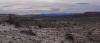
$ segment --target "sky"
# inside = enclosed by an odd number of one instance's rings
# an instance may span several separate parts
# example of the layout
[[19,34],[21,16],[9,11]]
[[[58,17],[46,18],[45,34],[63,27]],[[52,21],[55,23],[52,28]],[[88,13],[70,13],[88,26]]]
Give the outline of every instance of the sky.
[[24,14],[35,14],[50,13],[78,13],[90,11],[100,11],[100,4],[99,6],[100,2],[99,0],[0,0],[0,13],[9,13]]

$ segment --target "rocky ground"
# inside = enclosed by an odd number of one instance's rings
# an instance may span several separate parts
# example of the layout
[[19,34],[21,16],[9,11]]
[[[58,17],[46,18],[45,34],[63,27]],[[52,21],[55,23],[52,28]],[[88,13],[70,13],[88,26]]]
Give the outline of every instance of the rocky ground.
[[33,26],[30,26],[30,28],[24,27],[15,28],[15,26],[13,25],[9,25],[11,24],[3,23],[5,24],[1,24],[0,27],[0,43],[100,43],[100,31],[99,27],[100,29],[100,24],[98,23],[92,24],[88,24],[77,26],[70,26],[72,27],[68,26],[70,27],[56,28],[37,28]]

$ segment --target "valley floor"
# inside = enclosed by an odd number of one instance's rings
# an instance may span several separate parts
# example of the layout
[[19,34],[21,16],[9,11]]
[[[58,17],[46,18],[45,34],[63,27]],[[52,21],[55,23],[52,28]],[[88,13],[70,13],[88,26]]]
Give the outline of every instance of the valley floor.
[[[100,29],[99,29],[100,27],[100,23],[94,24],[90,25],[92,24],[85,24],[84,26],[82,25],[78,26],[74,26],[59,28],[37,28],[30,26],[30,28],[24,27],[15,28],[15,26],[14,25],[6,24],[8,23],[4,24],[1,24],[0,27],[0,43],[100,43]],[[74,38],[70,38],[70,36],[72,37]]]

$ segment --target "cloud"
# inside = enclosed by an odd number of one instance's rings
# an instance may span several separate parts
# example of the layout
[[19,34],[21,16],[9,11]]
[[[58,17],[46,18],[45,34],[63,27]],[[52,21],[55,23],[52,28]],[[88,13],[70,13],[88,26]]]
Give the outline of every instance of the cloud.
[[100,7],[99,9],[100,5],[99,5],[95,3],[99,3],[100,1],[98,1],[92,0],[94,1],[86,0],[8,0],[10,1],[6,0],[0,0],[1,4],[0,2],[1,6],[0,4],[0,9],[1,13],[5,12],[3,13],[7,12],[5,13],[11,13],[24,14],[26,13],[27,15],[27,13],[32,14],[48,13],[55,13],[59,12],[64,13],[71,12],[69,13],[78,12],[92,11],[100,11]]

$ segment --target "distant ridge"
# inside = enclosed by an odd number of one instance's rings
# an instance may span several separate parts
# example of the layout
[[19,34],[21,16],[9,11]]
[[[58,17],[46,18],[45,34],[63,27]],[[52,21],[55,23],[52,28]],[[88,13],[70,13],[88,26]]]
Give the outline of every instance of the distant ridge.
[[47,14],[39,14],[39,16],[68,16],[77,15],[79,13],[51,13]]
[[[39,14],[35,15],[33,14],[21,15],[22,16],[50,16],[53,17],[51,16],[55,17],[60,16],[65,16],[78,17],[100,17],[100,12],[86,12],[84,13],[55,13],[43,14]],[[0,16],[4,16],[13,15],[17,16],[17,14],[0,14]],[[19,14],[19,16],[20,16],[20,15]]]
[[83,17],[81,16],[88,17],[100,17],[100,12],[86,12],[78,16]]

